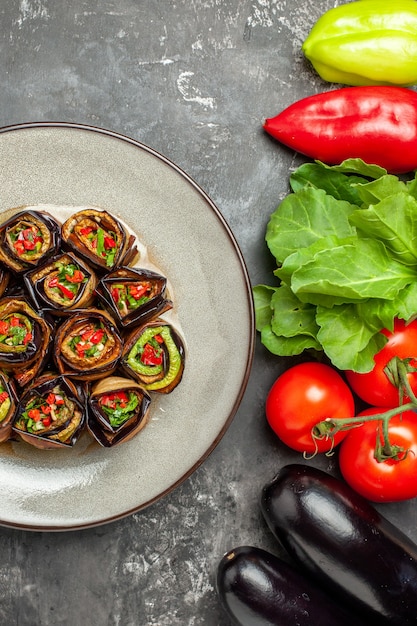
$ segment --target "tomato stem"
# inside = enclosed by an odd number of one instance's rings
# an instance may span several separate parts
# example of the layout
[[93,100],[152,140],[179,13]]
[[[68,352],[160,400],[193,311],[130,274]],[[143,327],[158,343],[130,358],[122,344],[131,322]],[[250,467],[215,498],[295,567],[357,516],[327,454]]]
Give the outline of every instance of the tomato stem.
[[359,426],[365,422],[370,421],[380,421],[388,423],[391,418],[408,410],[417,410],[417,403],[410,402],[403,405],[389,409],[383,413],[369,414],[371,415],[343,418],[327,418],[314,426],[314,435],[318,438],[334,436],[338,432],[351,429],[352,427]]
[[376,444],[374,452],[374,457],[379,463],[387,460],[403,460],[407,455],[409,451],[400,446],[392,445],[389,440],[389,435],[388,428],[389,420],[382,420],[382,443],[381,440],[381,423],[377,429]]
[[[313,439],[333,438],[339,432],[351,429],[355,427],[359,427],[365,422],[372,421],[376,421],[380,422],[380,429],[378,429],[376,446],[374,456],[379,461],[404,458],[404,449],[398,446],[394,446],[390,443],[388,426],[391,418],[404,412],[410,410],[417,410],[417,403],[410,402],[403,405],[389,409],[385,412],[347,418],[328,418],[314,426],[312,434]],[[378,433],[382,430],[382,444]]]
[[410,365],[411,359],[401,359],[398,357],[394,357],[387,365],[385,369],[385,373],[391,381],[392,372],[395,372],[395,383],[393,382],[398,388],[400,392],[400,404],[405,393],[412,402],[414,402],[417,408],[417,398],[413,391],[409,381],[408,374],[416,372],[417,370],[414,366]]
[[[416,372],[416,368],[409,363],[413,360],[394,357],[388,363],[384,370],[391,383],[399,389],[399,406],[387,409],[385,412],[345,418],[328,418],[315,425],[312,430],[312,436],[314,440],[334,438],[337,433],[361,426],[364,422],[373,421],[378,421],[379,425],[377,429],[376,443],[374,456],[380,462],[390,459],[400,460],[406,457],[408,452],[401,447],[391,444],[389,437],[389,421],[395,416],[411,410],[417,412],[417,398],[410,385],[408,374]],[[409,399],[407,403],[402,403],[405,398]]]

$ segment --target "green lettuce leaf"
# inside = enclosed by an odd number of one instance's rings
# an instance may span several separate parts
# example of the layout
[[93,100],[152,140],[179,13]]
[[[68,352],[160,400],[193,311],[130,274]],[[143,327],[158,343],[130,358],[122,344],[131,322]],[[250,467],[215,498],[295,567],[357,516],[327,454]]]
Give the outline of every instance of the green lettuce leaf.
[[333,170],[324,168],[322,164],[318,163],[306,163],[298,168],[290,177],[290,186],[293,192],[297,192],[306,187],[311,187],[323,190],[329,195],[338,200],[346,201],[352,204],[360,206],[362,202],[361,197],[357,189],[357,184],[369,182],[366,178],[346,175]]
[[392,175],[387,174],[376,180],[358,185],[356,187],[356,191],[360,199],[360,204],[364,204],[367,206],[377,203],[387,197],[392,196],[398,193],[408,193],[406,183],[402,181],[397,177]]
[[342,245],[331,249],[321,250],[312,259],[293,273],[291,283],[292,291],[303,301],[321,305],[320,295],[333,296],[335,303],[352,302],[369,298],[382,298],[390,300],[394,299],[400,290],[417,279],[416,271],[400,263],[389,255],[383,243],[375,239],[358,239],[355,244]]
[[344,173],[344,174],[359,175],[371,179],[377,179],[387,174],[387,170],[377,165],[364,163],[364,161],[358,158],[345,159],[341,164],[331,166],[318,161],[325,170],[327,169],[332,171]]
[[301,249],[293,253],[286,258],[280,267],[274,271],[274,275],[278,277],[282,281],[290,285],[292,276],[295,271],[313,259],[318,252],[325,250],[333,249],[341,245],[345,245],[350,243],[354,244],[357,239],[356,235],[351,235],[353,236],[340,239],[334,236],[329,236],[319,239],[309,246]]
[[294,356],[302,354],[306,350],[312,349],[318,351],[322,351],[322,348],[317,340],[316,340],[310,336],[301,334],[289,338],[276,335],[272,330],[270,326],[265,326],[261,332],[261,343],[273,354],[280,356]]
[[359,372],[367,372],[373,370],[375,353],[383,347],[387,340],[379,331],[383,329],[383,325],[372,326],[364,321],[358,313],[357,305],[353,304],[336,305],[333,309],[317,307],[316,321],[320,327],[317,338],[326,354],[335,366],[342,370],[352,369]]
[[416,170],[414,178],[412,180],[406,181],[407,190],[409,194],[413,197],[417,199],[417,172]]
[[[395,316],[406,321],[410,321],[417,317],[417,282],[414,282],[399,292],[398,296],[395,301]],[[388,325],[384,326],[392,330]]]
[[255,314],[256,330],[261,331],[264,326],[270,325],[273,312],[271,302],[272,297],[275,292],[275,289],[266,285],[258,285],[253,288],[253,293]]
[[319,162],[304,164],[290,176],[291,192],[272,213],[265,235],[267,245],[277,264],[274,274],[281,286],[273,287],[262,285],[254,287],[256,324],[263,344],[274,354],[281,356],[294,356],[308,350],[322,351],[338,369],[365,372],[373,368],[375,355],[387,341],[382,329],[392,330],[395,317],[408,321],[417,317],[417,173],[408,181],[387,174],[386,170],[357,159],[350,159],[337,166],[329,166]]
[[400,192],[384,198],[376,204],[364,210],[354,211],[350,216],[351,223],[359,229],[364,236],[373,238],[383,242],[397,260],[406,265],[415,266],[417,262],[417,200],[405,192]]
[[322,190],[307,187],[295,194],[291,194],[284,199],[278,208],[272,215],[267,226],[266,237],[267,245],[278,263],[282,263],[286,257],[302,248],[307,247],[316,241],[324,237],[333,235],[342,238],[354,234],[355,230],[349,222],[348,217],[356,207],[347,202],[338,200],[328,195]]
[[272,298],[271,303],[273,310],[273,315],[271,321],[271,327],[274,333],[280,336],[287,337],[293,337],[300,334],[316,338],[318,330],[318,327],[315,319],[316,307],[312,305],[303,303],[296,297],[289,287],[282,285],[275,292]]

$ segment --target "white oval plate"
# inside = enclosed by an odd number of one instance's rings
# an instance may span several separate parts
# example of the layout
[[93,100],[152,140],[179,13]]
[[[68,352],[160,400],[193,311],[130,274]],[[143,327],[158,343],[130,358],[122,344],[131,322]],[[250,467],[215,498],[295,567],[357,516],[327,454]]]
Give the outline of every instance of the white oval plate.
[[131,441],[111,449],[101,448],[86,436],[71,450],[41,451],[21,442],[9,442],[0,445],[0,525],[34,530],[66,530],[90,527],[109,522],[133,513],[156,501],[182,482],[205,460],[224,434],[238,408],[247,384],[253,359],[255,333],[252,295],[245,263],[232,233],[216,206],[194,181],[176,165],[149,147],[122,135],[94,127],[61,123],[35,123],[0,128],[0,183],[2,211],[15,207],[40,204],[68,206],[97,205],[120,217],[146,245],[151,260],[169,280],[173,290],[174,310],[186,342],[187,352],[185,372],[181,383],[170,395],[154,397],[150,421],[142,432]]

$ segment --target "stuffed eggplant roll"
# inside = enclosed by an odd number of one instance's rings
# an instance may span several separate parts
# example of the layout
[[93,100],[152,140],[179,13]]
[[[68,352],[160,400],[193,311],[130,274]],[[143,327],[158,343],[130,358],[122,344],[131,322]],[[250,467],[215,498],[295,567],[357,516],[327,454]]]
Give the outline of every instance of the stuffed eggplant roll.
[[90,208],[76,212],[62,225],[62,238],[66,245],[76,254],[84,259],[98,270],[109,271],[123,264],[130,265],[137,253],[134,235],[130,235],[120,221],[104,210]]
[[149,394],[137,383],[131,379],[115,376],[111,376],[97,382],[92,388],[88,401],[88,408],[87,425],[90,432],[102,447],[110,447],[129,440],[137,434],[146,425],[151,400]]
[[16,417],[12,430],[28,443],[38,448],[49,449],[67,447],[72,447],[78,439],[85,424],[85,410],[75,385],[64,377],[52,374],[48,374],[37,379],[24,394],[18,406]]
[[11,274],[4,266],[3,268],[0,264],[0,297],[2,297],[5,293],[8,288],[14,286],[12,285],[13,281],[11,279]]
[[110,315],[98,309],[88,309],[75,312],[66,319],[58,328],[56,332],[54,346],[54,358],[59,372],[77,380],[96,380],[112,374],[118,365],[122,352],[123,344],[115,324]]
[[156,318],[164,312],[172,308],[172,302],[165,297],[167,279],[163,275],[144,269],[137,269],[126,267],[122,267],[104,276],[99,283],[98,293],[103,300],[111,309],[122,327],[126,328]]
[[185,351],[182,339],[172,326],[162,320],[155,320],[132,330],[125,342],[122,357],[121,366],[125,373],[133,378],[147,390],[162,393],[169,393],[180,383],[183,374],[185,357]]
[[89,268],[86,264],[71,253],[55,256],[41,267],[26,273],[24,279],[27,288],[33,300],[38,308],[46,308],[50,310],[71,310],[77,308],[85,308],[92,304],[97,283],[95,272]]
[[0,372],[0,443],[7,441],[10,437],[12,433],[12,428],[15,415],[17,408],[17,399],[16,390],[12,379],[9,378],[4,372]]
[[44,318],[35,312],[23,297],[4,297],[0,302],[0,367],[7,371],[12,373],[16,381],[22,386],[28,384],[43,368],[49,355],[49,348],[51,333],[51,328]]
[[61,240],[61,227],[49,213],[40,211],[24,210],[11,217],[0,226],[0,261],[8,268],[17,273],[36,267],[58,251]]

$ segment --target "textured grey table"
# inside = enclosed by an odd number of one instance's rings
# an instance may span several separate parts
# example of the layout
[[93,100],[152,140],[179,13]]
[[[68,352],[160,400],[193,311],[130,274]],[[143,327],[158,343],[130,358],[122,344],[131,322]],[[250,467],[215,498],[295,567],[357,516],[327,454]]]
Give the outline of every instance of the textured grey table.
[[[209,194],[233,230],[246,261],[252,283],[267,281],[272,265],[264,244],[264,230],[270,214],[288,189],[288,171],[302,161],[264,135],[261,124],[264,117],[271,116],[295,100],[326,88],[303,60],[299,46],[320,14],[334,5],[334,0],[177,0],[173,2],[158,0],[9,0],[1,3],[0,126],[35,121],[64,121],[98,126],[135,138],[164,154],[187,172]],[[286,461],[300,461],[300,456],[283,448],[267,428],[264,417],[264,400],[270,385],[286,364],[268,356],[258,342],[253,369],[244,399],[229,430],[206,462],[179,488],[146,510],[108,525],[80,531],[50,534],[0,528],[0,624],[23,626],[154,626],[228,626],[229,622],[218,606],[213,584],[216,565],[226,549],[249,543],[280,553],[260,517],[258,502],[260,488]],[[385,514],[417,541],[416,502],[384,506]],[[318,458],[315,464],[334,471],[333,461]]]

